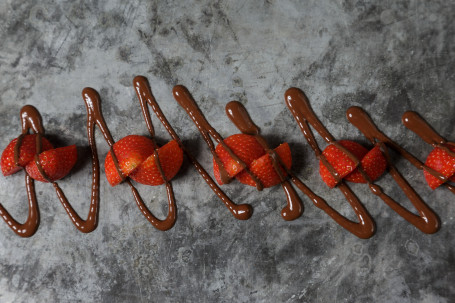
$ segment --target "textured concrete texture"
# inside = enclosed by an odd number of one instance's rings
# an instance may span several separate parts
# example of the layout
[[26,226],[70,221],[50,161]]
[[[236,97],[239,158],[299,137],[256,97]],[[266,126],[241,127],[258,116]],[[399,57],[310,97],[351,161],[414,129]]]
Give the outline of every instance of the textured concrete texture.
[[[195,126],[174,100],[171,93],[173,85],[182,84],[189,88],[209,121],[224,137],[238,132],[224,114],[224,105],[231,100],[241,100],[272,145],[289,142],[294,158],[293,169],[309,186],[342,213],[354,218],[352,211],[339,191],[329,189],[319,179],[317,161],[284,103],[283,94],[288,87],[297,86],[306,92],[316,113],[336,138],[365,142],[364,137],[344,118],[347,107],[354,105],[362,106],[384,132],[423,161],[431,148],[401,124],[401,115],[407,110],[418,110],[446,139],[455,140],[455,85],[455,6],[452,1],[247,1],[104,1],[7,1],[0,2],[0,149],[4,148],[20,131],[19,111],[24,104],[33,104],[42,114],[47,134],[56,145],[77,144],[79,153],[78,166],[59,184],[82,217],[86,216],[90,199],[90,160],[85,127],[86,111],[81,96],[82,87],[91,86],[100,92],[104,114],[115,140],[130,134],[147,134],[132,84],[133,77],[140,74],[148,77],[157,101],[185,144],[207,169],[211,170],[211,157]],[[425,183],[422,173],[394,154],[393,160],[404,175],[440,217],[442,226],[438,233],[427,236],[402,219],[363,185],[352,186],[377,223],[377,232],[370,240],[361,240],[344,230],[301,194],[306,211],[297,221],[286,222],[279,216],[286,199],[280,186],[259,192],[236,182],[222,188],[236,201],[253,204],[255,212],[249,221],[236,221],[186,159],[174,183],[178,208],[178,221],[172,230],[163,233],[152,227],[139,211],[126,184],[111,188],[102,173],[100,221],[98,228],[90,234],[82,234],[75,229],[49,184],[36,184],[42,222],[36,234],[30,239],[19,238],[0,220],[0,302],[409,302],[455,302],[455,198],[446,188],[431,191]],[[0,201],[20,222],[26,219],[27,209],[22,172],[10,177],[0,177]],[[164,187],[138,186],[151,210],[162,218],[168,213]],[[387,192],[407,207],[412,207],[388,174],[378,181]],[[153,115],[159,143],[170,138]],[[98,149],[103,159],[109,148],[97,132]]]

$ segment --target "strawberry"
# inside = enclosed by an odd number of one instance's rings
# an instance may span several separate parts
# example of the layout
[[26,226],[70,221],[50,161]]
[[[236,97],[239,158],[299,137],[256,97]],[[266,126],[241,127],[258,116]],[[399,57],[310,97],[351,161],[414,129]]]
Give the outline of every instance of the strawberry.
[[[451,180],[451,181],[455,181],[455,158],[450,155],[442,149],[437,147],[431,151],[426,160],[425,165],[435,170]],[[424,175],[426,180],[428,184],[433,190],[440,186],[440,185],[444,183],[443,181],[435,177],[425,170],[424,171]],[[455,146],[449,145],[445,146],[455,153]]]
[[[230,136],[223,141],[241,161],[245,163],[247,166],[256,159],[264,155],[265,151],[254,136],[243,134],[236,134],[231,136]],[[225,148],[220,144],[218,144],[215,150],[230,178],[233,177],[244,169],[233,159]],[[221,179],[218,165],[213,158],[214,173],[216,180],[221,186],[223,183]]]
[[[76,145],[69,146],[53,149],[48,150],[43,152],[39,154],[39,160],[42,167],[46,175],[51,181],[55,181],[62,178],[67,175],[72,168],[75,164],[77,159],[77,152]],[[34,160],[28,163],[25,168],[28,174],[34,179],[43,182],[49,182],[41,174]]]
[[[3,152],[1,158],[1,167],[3,175],[6,176],[13,174],[22,169],[29,162],[33,160],[36,153],[36,138],[37,134],[24,135],[20,148],[19,153],[19,167],[14,162],[14,149],[17,142],[18,138],[16,138],[10,142]],[[52,144],[45,138],[43,136],[42,141],[42,152],[53,148]]]
[[[369,178],[373,181],[379,178],[383,174],[387,167],[387,162],[381,151],[379,146],[376,146],[371,150],[362,158],[361,162],[361,166]],[[355,170],[355,171],[345,177],[344,179],[351,182],[358,183],[365,183],[367,182],[358,169]]]
[[[275,170],[273,164],[271,156],[268,154],[266,154],[261,157],[253,161],[248,167],[251,173],[253,173],[261,182],[264,188],[268,188],[281,183],[280,177]],[[289,145],[287,143],[283,143],[274,150],[280,159],[281,163],[289,170],[292,164],[292,157]],[[236,179],[238,179],[241,183],[252,186],[256,186],[256,184],[252,178],[247,171],[243,171],[236,175]],[[281,172],[283,176],[287,175],[286,171],[280,166]]]
[[[355,142],[347,140],[336,141],[340,145],[360,160],[360,164],[368,176],[373,180],[377,179],[385,170],[387,166],[386,160],[378,146],[369,151],[361,145]],[[344,179],[348,181],[359,183],[366,183],[366,181],[358,170],[354,161],[343,151],[333,144],[331,144],[323,151],[323,155],[336,171],[338,174],[340,179]],[[332,188],[336,186],[337,182],[323,162],[320,160],[319,164],[321,177],[328,186]]]
[[[183,151],[175,140],[173,140],[158,149],[158,156],[161,167],[167,180],[171,179],[178,173],[183,161]],[[128,176],[137,182],[147,185],[151,185],[154,186],[163,184],[164,182],[155,161],[155,156],[153,153]]]
[[[113,145],[113,149],[118,161],[119,167],[124,176],[126,177],[151,155],[154,153],[154,145],[153,141],[146,137],[137,135],[129,135],[120,140]],[[107,179],[111,186],[117,186],[122,180],[116,168],[110,151],[107,155],[105,161],[105,171]]]

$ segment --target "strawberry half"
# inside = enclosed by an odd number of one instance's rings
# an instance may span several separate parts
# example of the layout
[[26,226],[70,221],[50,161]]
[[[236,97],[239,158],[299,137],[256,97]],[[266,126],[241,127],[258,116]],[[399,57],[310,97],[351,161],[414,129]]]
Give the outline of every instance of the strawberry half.
[[[455,181],[455,158],[450,155],[442,149],[437,147],[431,151],[426,160],[425,165],[437,171],[452,181]],[[428,185],[434,190],[445,182],[435,177],[425,170],[424,171],[424,175]],[[455,152],[455,146],[450,145],[446,145],[446,147],[453,152]]]
[[[268,154],[266,154],[261,157],[253,161],[248,167],[251,173],[253,173],[261,182],[264,188],[271,187],[281,183],[280,177],[275,170],[273,164],[271,156]],[[281,163],[289,170],[292,164],[292,157],[289,145],[286,142],[274,149],[274,150],[280,159]],[[252,178],[247,171],[243,171],[236,175],[236,179],[238,179],[241,183],[252,186],[256,186],[256,184]],[[286,170],[279,164],[280,169],[283,176],[287,176]]]
[[[137,135],[130,135],[123,138],[114,144],[113,147],[114,152],[118,160],[119,167],[124,176],[126,177],[151,155],[154,153],[154,144],[152,140],[146,137]],[[111,186],[115,186],[121,183],[122,179],[116,168],[110,151],[108,153],[105,160],[105,171],[107,179]]]
[[[238,158],[248,166],[256,159],[257,159],[265,154],[265,150],[259,143],[254,136],[243,134],[234,134],[223,140],[223,141],[232,151]],[[243,169],[230,155],[226,149],[220,144],[218,144],[215,150],[228,174],[231,178],[240,173]],[[214,172],[215,178],[220,185],[224,184],[221,179],[218,165],[213,158]]]
[[[29,162],[33,160],[36,153],[36,138],[37,134],[32,134],[28,135],[25,135],[22,141],[19,151],[19,166],[16,165],[14,161],[14,149],[17,142],[18,138],[16,138],[10,142],[3,152],[1,158],[1,167],[3,175],[6,176],[13,174],[25,167]],[[42,152],[53,148],[52,144],[45,138],[43,136],[42,141]]]
[[[376,146],[368,152],[361,160],[361,166],[369,178],[373,181],[379,178],[384,172],[387,168],[387,163],[386,159],[382,153],[379,146]],[[343,178],[347,181],[357,183],[368,183],[357,168],[355,171]]]
[[[55,181],[60,179],[67,175],[76,163],[77,157],[77,152],[76,145],[69,146],[53,149],[48,150],[43,152],[39,154],[39,160],[42,167],[46,175],[51,181]],[[38,181],[44,182],[48,182],[41,174],[34,160],[32,160],[27,164],[25,168],[28,174],[34,179]]]
[[[375,180],[384,172],[387,166],[386,160],[378,146],[369,151],[361,145],[355,142],[347,140],[336,141],[339,144],[360,160],[360,164],[370,179]],[[331,143],[323,152],[323,154],[339,175],[340,179],[344,179],[351,182],[362,183],[366,183],[366,181],[358,170],[354,161],[344,152],[335,145]],[[319,164],[321,177],[328,186],[332,188],[336,186],[337,182],[323,162],[320,160]]]
[[[175,140],[173,140],[158,149],[158,154],[160,165],[167,180],[172,179],[178,172],[183,162],[183,151]],[[142,184],[155,186],[163,184],[164,182],[155,161],[155,156],[153,153],[133,171],[129,176],[132,179]]]

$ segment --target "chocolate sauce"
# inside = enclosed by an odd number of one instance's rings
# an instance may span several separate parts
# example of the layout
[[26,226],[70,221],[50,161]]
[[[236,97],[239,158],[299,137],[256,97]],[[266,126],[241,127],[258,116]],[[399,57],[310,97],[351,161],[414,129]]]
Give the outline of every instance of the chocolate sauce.
[[[455,146],[455,143],[449,142],[435,131],[418,113],[412,111],[408,111],[403,114],[402,119],[403,124],[409,129],[415,133],[427,143],[433,146],[433,147],[442,149],[452,157],[455,157],[455,152],[452,151],[446,146],[449,145]],[[446,182],[449,180],[443,175],[429,167],[425,165],[416,159],[412,159],[411,163],[413,163],[417,168],[426,170],[430,174],[444,182],[443,185],[447,187],[451,192],[455,194],[455,187]]]
[[[230,181],[228,174],[215,151],[215,147],[213,142],[209,136],[213,137],[217,143],[221,144],[231,157],[245,169],[247,169],[246,164],[241,161],[223,141],[223,139],[207,121],[189,92],[183,85],[176,85],[173,90],[173,94],[176,101],[184,108],[195,124],[209,147],[212,154],[215,160],[218,165],[223,183],[227,183],[226,180]],[[244,220],[249,218],[252,214],[252,209],[250,205],[246,204],[237,205],[232,202],[216,184],[210,176],[196,160],[193,156],[191,156],[181,143],[176,134],[170,135],[177,141],[199,173],[200,173],[211,188],[224,203],[236,218]],[[247,170],[256,183],[258,190],[262,190],[262,184],[252,173]]]
[[[22,224],[15,220],[0,203],[0,215],[11,229],[18,235],[22,237],[30,237],[35,233],[39,225],[40,219],[39,210],[34,185],[34,180],[27,174],[25,174],[25,182],[28,201],[28,216],[25,222]],[[14,148],[14,154],[15,164],[18,165],[20,147],[23,137],[29,132],[30,128],[34,133],[39,134],[36,138],[37,142],[37,153],[39,153],[41,149],[41,135],[44,134],[44,129],[42,125],[42,120],[41,116],[36,108],[30,105],[23,106],[20,113],[22,129],[22,133],[19,137]]]
[[279,157],[273,149],[270,149],[266,141],[260,134],[260,130],[254,123],[243,105],[237,101],[231,101],[226,106],[226,113],[229,118],[243,134],[254,136],[271,158],[274,169],[280,179],[282,187],[285,193],[287,201],[287,206],[282,209],[281,214],[284,219],[289,221],[297,219],[303,212],[303,205],[299,197],[292,186],[282,173],[282,167],[286,166],[281,162]]

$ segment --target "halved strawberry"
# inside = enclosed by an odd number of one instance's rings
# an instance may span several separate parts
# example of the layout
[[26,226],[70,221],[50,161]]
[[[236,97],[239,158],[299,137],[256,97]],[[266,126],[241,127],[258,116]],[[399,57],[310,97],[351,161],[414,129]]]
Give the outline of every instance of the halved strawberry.
[[[265,154],[265,150],[259,143],[254,136],[243,134],[234,134],[223,140],[223,141],[232,151],[238,158],[248,166],[253,160],[257,159]],[[231,178],[240,173],[243,169],[230,155],[226,149],[220,144],[218,144],[215,150],[228,174]],[[221,179],[218,165],[213,158],[214,172],[215,178],[220,185],[223,184]]]
[[[268,154],[266,154],[261,157],[253,161],[248,167],[251,173],[253,173],[261,182],[264,188],[268,188],[281,183],[280,177],[275,170],[273,164],[271,156]],[[286,143],[281,144],[281,145],[274,149],[275,152],[278,156],[285,167],[289,170],[292,164],[292,157],[289,145]],[[236,175],[236,179],[238,179],[241,183],[252,186],[256,186],[256,184],[252,178],[247,171],[243,171]],[[280,165],[279,165],[282,175],[286,176],[287,174],[284,168]]]
[[[455,181],[455,157],[450,156],[447,152],[440,148],[436,147],[431,151],[426,160],[425,165],[437,171],[446,177],[450,178],[451,181]],[[440,186],[444,182],[439,179],[435,177],[425,170],[424,171],[424,175],[426,180],[428,184],[433,190]],[[455,146],[450,145],[445,146],[455,153]]]
[[[51,181],[55,181],[60,179],[67,175],[72,168],[75,164],[77,159],[77,152],[76,145],[69,146],[53,149],[48,150],[43,152],[39,154],[39,160],[41,165],[46,175]],[[34,160],[31,160],[25,167],[28,174],[34,179],[38,181],[44,182],[48,182],[41,174]]]
[[[158,149],[158,154],[160,165],[167,180],[172,179],[178,172],[183,162],[183,151],[175,140],[173,140]],[[155,161],[155,156],[153,153],[128,176],[137,182],[147,185],[151,185],[154,186],[163,184],[164,182]]]
[[[356,169],[356,165],[354,161],[334,144],[328,145],[323,152],[323,155],[333,167],[339,175],[340,180],[351,173]],[[368,153],[367,149],[361,145],[355,142],[347,140],[341,140],[336,142],[339,144],[350,152],[356,157],[360,160]],[[326,184],[332,188],[336,186],[338,182],[336,180],[330,172],[328,168],[324,165],[321,159],[319,163],[321,177]]]
[[[386,159],[382,153],[379,146],[376,146],[368,152],[361,160],[361,166],[369,178],[373,181],[379,178],[383,174],[387,167],[387,163]],[[348,175],[344,177],[345,180],[356,183],[365,183],[367,182],[358,169],[355,170],[355,171]]]
[[[154,145],[152,140],[146,137],[137,135],[129,135],[120,140],[113,145],[113,149],[118,161],[119,167],[124,176],[126,177],[151,155],[154,153]],[[105,171],[107,179],[111,186],[117,186],[122,180],[116,168],[110,151],[108,153],[105,160]]]
[[[6,176],[13,174],[25,167],[29,162],[33,160],[36,153],[36,138],[37,134],[32,134],[28,135],[25,135],[22,141],[19,151],[19,166],[16,165],[14,161],[14,149],[17,142],[18,138],[16,138],[10,142],[3,152],[1,158],[1,167],[3,175]],[[45,138],[43,136],[42,141],[42,152],[53,148],[52,144]]]

